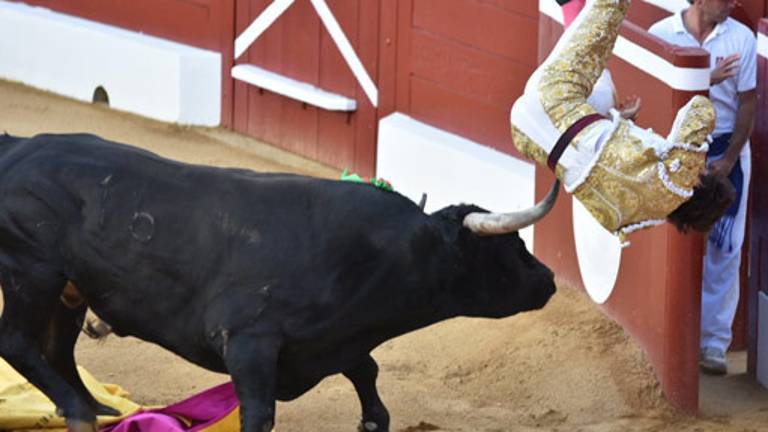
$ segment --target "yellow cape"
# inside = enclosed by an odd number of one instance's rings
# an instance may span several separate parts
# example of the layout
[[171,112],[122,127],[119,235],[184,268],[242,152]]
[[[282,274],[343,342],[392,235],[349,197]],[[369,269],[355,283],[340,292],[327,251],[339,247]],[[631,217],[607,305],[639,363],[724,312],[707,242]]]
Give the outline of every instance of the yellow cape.
[[[39,431],[66,431],[65,419],[55,415],[55,405],[41,392],[0,358],[0,430],[21,430],[26,432]],[[119,417],[98,417],[97,421],[100,427],[115,423],[139,411],[142,407],[128,399],[129,393],[117,385],[100,383],[85,369],[78,366],[79,373],[85,385],[98,401],[118,410],[123,414]],[[235,431],[239,430],[239,409],[235,409],[223,418],[203,430],[207,432],[214,432]]]

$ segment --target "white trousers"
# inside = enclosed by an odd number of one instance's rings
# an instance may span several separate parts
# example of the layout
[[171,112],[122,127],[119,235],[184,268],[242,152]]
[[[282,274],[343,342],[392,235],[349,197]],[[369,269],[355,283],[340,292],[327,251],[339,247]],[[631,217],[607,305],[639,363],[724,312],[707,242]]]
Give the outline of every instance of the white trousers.
[[739,156],[744,177],[744,183],[742,193],[731,236],[733,248],[730,252],[727,247],[728,241],[724,242],[724,248],[720,249],[707,240],[703,266],[702,291],[701,328],[701,347],[713,347],[726,352],[732,340],[732,325],[738,304],[740,289],[740,270],[742,246],[744,239],[748,197],[751,172],[751,153],[748,142]]

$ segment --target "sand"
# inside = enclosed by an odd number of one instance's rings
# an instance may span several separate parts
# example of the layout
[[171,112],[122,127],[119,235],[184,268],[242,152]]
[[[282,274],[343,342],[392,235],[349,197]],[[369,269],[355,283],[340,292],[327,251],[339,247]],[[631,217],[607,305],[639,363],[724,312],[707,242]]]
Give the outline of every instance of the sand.
[[[749,432],[768,431],[768,393],[744,373],[745,355],[737,352],[730,356],[732,374],[725,377],[701,377],[701,413],[695,417],[674,411],[664,400],[650,365],[639,347],[579,291],[562,286],[545,309],[500,320],[456,318],[392,340],[376,349],[373,354],[380,364],[379,389],[392,417],[392,431],[477,431],[488,432],[515,431],[603,432],[626,431]],[[184,161],[225,166],[238,166],[263,171],[292,171],[335,179],[339,172],[225,130],[170,125],[63,98],[7,82],[0,82],[0,129],[19,136],[43,132],[89,132],[149,149],[162,155]],[[101,380],[120,384],[131,392],[134,400],[144,404],[168,404],[229,379],[224,375],[207,372],[160,348],[135,339],[110,336],[100,343],[82,337],[77,346],[77,360]],[[351,384],[342,377],[334,375],[297,400],[278,404],[277,431],[355,431],[360,410]]]

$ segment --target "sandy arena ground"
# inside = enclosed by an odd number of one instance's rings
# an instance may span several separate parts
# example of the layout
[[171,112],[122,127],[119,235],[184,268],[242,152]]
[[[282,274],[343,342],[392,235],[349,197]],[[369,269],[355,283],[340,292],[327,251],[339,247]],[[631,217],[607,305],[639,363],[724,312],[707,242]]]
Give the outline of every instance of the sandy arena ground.
[[[392,416],[392,432],[436,431],[497,432],[508,431],[609,432],[628,431],[747,432],[768,431],[768,393],[744,374],[745,355],[739,352],[730,356],[732,374],[723,378],[702,377],[701,414],[695,417],[675,412],[661,399],[659,386],[644,355],[617,325],[606,319],[582,293],[563,287],[544,310],[500,320],[454,319],[390,341],[373,352],[381,367],[379,388]],[[111,139],[141,146],[168,157],[195,163],[245,167],[262,171],[293,171],[334,178],[340,173],[222,129],[191,128],[169,125],[73,101],[0,80],[0,129],[19,136],[45,132],[92,132]],[[84,338],[77,344],[77,360],[103,381],[119,383],[131,392],[135,401],[145,404],[167,404],[228,379],[196,367],[162,349],[134,339],[110,336],[101,344]],[[355,431],[359,410],[353,388],[343,377],[331,377],[297,401],[278,404],[277,432],[309,431],[328,432]]]

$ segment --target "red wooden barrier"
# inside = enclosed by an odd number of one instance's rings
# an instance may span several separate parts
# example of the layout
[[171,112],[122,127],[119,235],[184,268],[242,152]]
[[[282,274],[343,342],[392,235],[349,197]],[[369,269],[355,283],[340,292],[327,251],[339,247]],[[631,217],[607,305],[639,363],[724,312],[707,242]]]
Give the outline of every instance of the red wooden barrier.
[[[377,109],[366,96],[310,1],[297,1],[292,4],[253,44],[236,63],[251,64],[292,79],[353,99],[357,102],[357,110],[350,112],[328,111],[243,82],[235,82],[235,106],[234,127],[236,131],[253,136],[296,153],[341,169],[348,167],[367,175],[372,175],[375,163],[375,148]],[[379,31],[377,26],[369,23],[379,23],[380,1],[328,0],[328,6],[372,80],[377,81],[378,67]],[[238,36],[271,4],[273,0],[237,0],[236,27]]]
[[759,24],[758,43],[758,103],[755,128],[751,149],[753,161],[752,178],[753,189],[751,197],[752,201],[750,236],[750,252],[751,273],[749,278],[748,303],[748,369],[750,373],[755,374],[757,365],[757,339],[759,330],[758,325],[758,292],[762,291],[768,293],[768,239],[768,195],[759,191],[768,181],[768,151],[765,147],[768,141],[768,38],[768,19],[762,19]]

